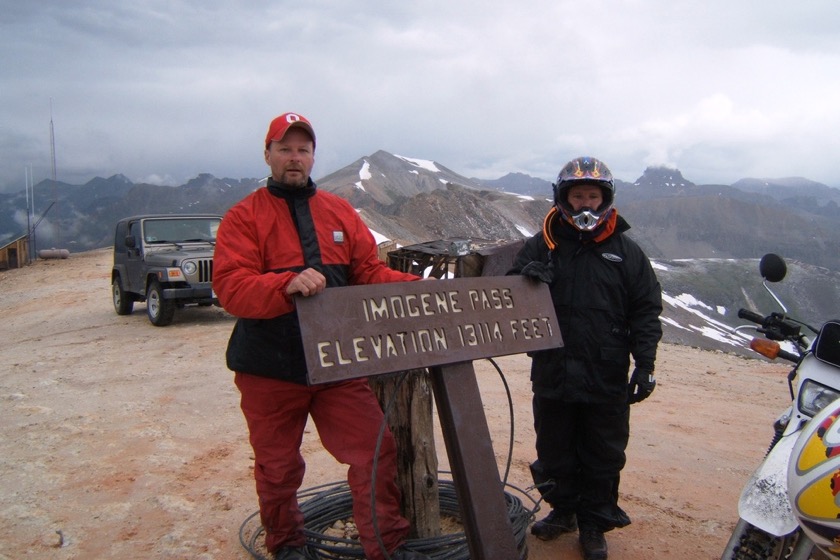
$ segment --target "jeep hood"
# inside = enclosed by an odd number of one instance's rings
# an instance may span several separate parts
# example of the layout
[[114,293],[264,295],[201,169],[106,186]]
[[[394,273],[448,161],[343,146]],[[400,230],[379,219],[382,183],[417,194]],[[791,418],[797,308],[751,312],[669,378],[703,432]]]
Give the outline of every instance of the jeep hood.
[[151,248],[147,246],[145,260],[148,263],[161,264],[159,265],[170,266],[175,262],[176,264],[189,259],[212,259],[214,251],[213,247],[209,245],[203,245],[199,246],[178,248],[170,247]]

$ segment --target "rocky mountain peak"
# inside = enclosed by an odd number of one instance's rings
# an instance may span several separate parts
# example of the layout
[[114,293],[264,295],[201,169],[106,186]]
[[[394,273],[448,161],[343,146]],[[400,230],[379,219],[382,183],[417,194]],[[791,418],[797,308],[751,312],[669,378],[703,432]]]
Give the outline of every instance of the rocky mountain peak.
[[696,186],[693,182],[686,180],[678,169],[665,166],[652,166],[645,169],[644,173],[633,185],[643,187],[662,187],[676,189],[692,188]]

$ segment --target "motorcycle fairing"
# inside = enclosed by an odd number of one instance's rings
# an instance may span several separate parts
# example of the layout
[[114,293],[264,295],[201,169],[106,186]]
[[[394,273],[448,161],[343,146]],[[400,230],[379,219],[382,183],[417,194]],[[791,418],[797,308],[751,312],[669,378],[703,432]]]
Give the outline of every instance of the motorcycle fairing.
[[781,537],[794,531],[799,526],[793,514],[787,493],[787,475],[789,462],[793,448],[796,443],[798,432],[781,438],[754,473],[742,492],[739,502],[739,516],[754,526],[774,536]]

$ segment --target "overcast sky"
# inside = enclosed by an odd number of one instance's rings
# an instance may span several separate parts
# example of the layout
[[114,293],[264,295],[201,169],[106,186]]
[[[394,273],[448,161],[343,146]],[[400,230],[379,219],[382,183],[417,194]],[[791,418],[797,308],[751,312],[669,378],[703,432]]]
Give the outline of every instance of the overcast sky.
[[284,111],[296,111],[311,119],[318,137],[314,175],[317,179],[379,149],[407,157],[433,160],[465,176],[492,179],[516,171],[552,181],[564,162],[582,154],[601,158],[621,180],[634,181],[650,165],[671,165],[694,183],[731,183],[745,177],[773,178],[802,176],[840,188],[840,0],[535,0],[528,2],[505,0],[240,2],[236,1],[0,0],[0,190],[22,190],[28,165],[36,183],[51,176],[50,123],[52,105],[57,179],[76,184],[122,172],[129,180],[178,185],[201,173],[234,178],[266,176],[262,145],[269,121]]

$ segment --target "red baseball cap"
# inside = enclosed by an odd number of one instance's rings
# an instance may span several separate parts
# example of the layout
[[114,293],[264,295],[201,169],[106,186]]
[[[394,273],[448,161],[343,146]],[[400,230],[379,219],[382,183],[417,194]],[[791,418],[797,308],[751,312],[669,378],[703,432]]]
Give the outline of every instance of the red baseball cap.
[[289,112],[281,115],[271,121],[265,141],[266,150],[272,142],[281,140],[290,128],[294,127],[298,127],[303,129],[311,136],[314,148],[316,138],[313,128],[306,118],[298,114]]

